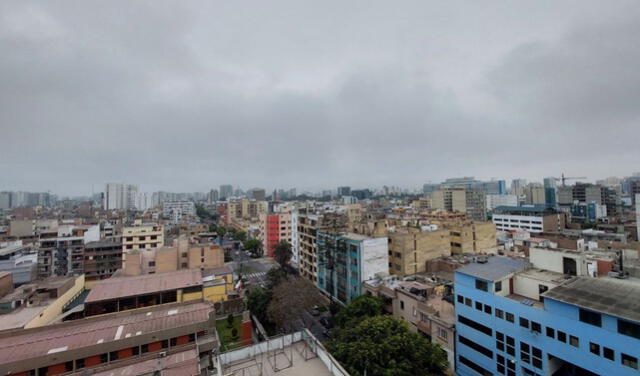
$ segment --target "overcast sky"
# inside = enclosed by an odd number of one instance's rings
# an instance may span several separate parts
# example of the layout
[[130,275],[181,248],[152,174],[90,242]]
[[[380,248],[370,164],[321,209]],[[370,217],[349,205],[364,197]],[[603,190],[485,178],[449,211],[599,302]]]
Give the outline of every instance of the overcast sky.
[[454,176],[471,175],[484,179],[521,177],[541,181],[544,176],[562,174],[598,178],[640,171],[640,1],[628,1],[440,1],[136,1],[6,1],[0,1],[0,190],[52,191],[63,194],[88,194],[102,189],[106,181],[139,184],[142,190],[204,191],[225,183],[248,187],[315,189],[346,184],[355,187],[391,185],[416,186]]

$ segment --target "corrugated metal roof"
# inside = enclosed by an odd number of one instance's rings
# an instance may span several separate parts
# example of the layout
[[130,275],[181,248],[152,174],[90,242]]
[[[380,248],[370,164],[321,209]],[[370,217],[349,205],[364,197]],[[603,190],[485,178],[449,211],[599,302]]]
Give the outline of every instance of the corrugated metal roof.
[[85,301],[87,303],[115,299],[123,297],[134,296],[172,290],[194,286],[203,285],[201,269],[192,269],[173,272],[146,275],[131,277],[121,277],[104,280],[96,284],[91,290]]
[[14,335],[2,338],[0,342],[0,364],[36,358],[49,354],[69,351],[102,343],[113,342],[133,336],[155,332],[165,329],[179,327],[206,321],[214,307],[205,303],[194,303],[131,314],[122,314],[110,315],[102,319],[89,318],[75,321],[70,325],[66,323],[54,325],[27,331],[26,333],[18,332]]
[[111,369],[111,370],[95,373],[94,376],[133,376],[151,374],[155,371],[161,370],[163,375],[176,375],[185,376],[200,375],[198,363],[199,359],[199,353],[194,349],[166,356],[167,357],[147,360],[139,363]]
[[592,310],[627,319],[638,322],[640,322],[640,282],[636,279],[630,279],[624,280],[609,278],[576,277],[576,279],[554,288],[543,294],[544,299],[551,299],[578,306]]

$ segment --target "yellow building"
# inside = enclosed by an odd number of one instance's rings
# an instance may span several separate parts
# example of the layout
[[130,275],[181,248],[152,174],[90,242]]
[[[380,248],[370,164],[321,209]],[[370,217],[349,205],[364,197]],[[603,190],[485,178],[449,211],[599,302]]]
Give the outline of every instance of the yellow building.
[[447,256],[451,254],[449,234],[449,230],[444,229],[429,231],[424,231],[416,227],[402,227],[404,228],[391,229],[387,232],[389,253],[389,273],[402,276],[423,272],[426,270],[426,262],[433,259],[443,256]]
[[460,221],[448,224],[445,227],[449,229],[451,238],[451,250],[452,254],[470,253],[470,254],[485,253],[497,253],[496,225],[492,222]]
[[158,248],[164,245],[164,231],[163,226],[153,223],[144,223],[140,220],[136,220],[133,226],[124,227],[122,236],[123,252],[125,253],[136,250],[145,250]]

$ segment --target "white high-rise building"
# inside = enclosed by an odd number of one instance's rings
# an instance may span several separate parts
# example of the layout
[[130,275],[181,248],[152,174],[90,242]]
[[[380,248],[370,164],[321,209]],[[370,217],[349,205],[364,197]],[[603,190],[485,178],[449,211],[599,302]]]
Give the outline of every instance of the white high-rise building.
[[152,194],[147,192],[141,192],[136,195],[136,199],[135,206],[137,210],[145,211],[153,207],[152,202]]
[[136,205],[138,189],[138,185],[121,184],[113,183],[106,184],[103,207],[107,210],[131,210],[136,209]]
[[491,211],[497,207],[502,206],[518,206],[518,196],[514,195],[495,195],[491,194],[486,196],[486,207],[488,211]]
[[636,209],[636,219],[637,233],[637,237],[640,241],[640,194],[636,194],[635,198],[636,206],[635,211]]

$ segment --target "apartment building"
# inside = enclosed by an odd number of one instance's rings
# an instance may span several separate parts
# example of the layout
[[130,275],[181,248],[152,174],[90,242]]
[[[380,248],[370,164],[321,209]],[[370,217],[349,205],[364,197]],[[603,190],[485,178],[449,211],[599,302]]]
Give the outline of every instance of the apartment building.
[[450,233],[449,229],[440,229],[428,227],[422,228],[406,226],[408,227],[395,227],[387,231],[388,243],[388,261],[389,273],[402,276],[419,273],[425,271],[427,261],[433,259],[451,254]]
[[164,230],[163,226],[156,223],[144,223],[140,220],[136,220],[133,226],[127,226],[122,229],[122,246],[125,253],[135,250],[147,250],[157,248],[164,245]]
[[465,213],[468,219],[479,221],[486,221],[486,194],[484,191],[455,187],[457,188],[444,188],[431,193],[431,208],[438,209],[449,212],[454,212]]
[[547,232],[557,232],[562,231],[565,227],[566,215],[552,208],[545,205],[532,205],[528,206],[502,206],[495,209],[492,220],[498,230],[506,231],[516,229],[523,229],[532,233]]
[[90,242],[85,245],[84,252],[84,264],[83,268],[85,275],[86,281],[94,281],[109,278],[119,269],[121,269],[123,264],[123,251],[121,237],[113,238]]
[[80,274],[84,273],[85,249],[85,245],[90,242],[98,241],[100,238],[100,229],[99,225],[88,226],[60,225],[56,230],[41,232],[37,243],[38,255],[38,278],[46,278],[52,276],[64,276],[68,274]]
[[163,217],[170,220],[173,223],[178,223],[190,217],[196,217],[196,211],[194,202],[190,201],[166,201],[162,203],[163,207]]
[[373,238],[364,235],[351,233],[343,234],[324,231],[319,231],[317,235],[318,260],[317,265],[317,287],[331,298],[345,304],[350,303],[352,299],[362,294],[362,282],[373,278],[380,273],[387,273],[388,267],[388,241],[387,237]]
[[497,252],[496,225],[488,221],[479,222],[473,221],[454,221],[445,224],[444,227],[449,230],[450,238],[451,254],[475,254],[482,253],[484,254]]
[[366,294],[383,298],[385,302],[385,311],[390,314],[401,319],[409,324],[410,330],[420,333],[434,343],[438,343],[447,354],[447,359],[452,371],[455,363],[455,315],[451,282],[436,280],[432,277],[421,274],[417,274],[403,280],[395,276],[379,276],[363,283],[363,288]]
[[191,243],[186,239],[178,239],[173,247],[165,246],[156,249],[132,251],[126,255],[123,273],[130,276],[146,274],[161,273],[186,269],[212,269],[224,266],[224,251],[219,245],[211,243],[204,244],[196,243]]
[[291,243],[291,222],[292,224],[291,213],[271,213],[267,214],[265,213],[260,215],[260,239],[262,242],[264,249],[265,255],[272,257],[276,246],[279,242],[284,241]]
[[[113,374],[110,370],[129,365],[153,363],[152,371],[144,373],[117,373],[121,374],[154,374],[167,359],[179,360],[174,367],[183,371],[181,361],[187,360],[199,371],[199,363],[206,367],[211,365],[208,354],[219,346],[215,325],[215,315],[213,306],[207,303],[196,302],[187,304],[179,304],[142,308],[138,310],[93,317],[36,328],[0,333],[0,374],[25,376],[32,375],[36,376],[66,374],[82,375],[87,374],[106,375]],[[187,351],[194,352],[194,356],[175,358],[176,354],[183,354]],[[195,373],[178,373],[171,374],[191,375]]]
[[534,183],[531,183],[524,188],[525,204],[532,205],[541,204],[545,204],[545,190],[543,185],[538,184]]
[[564,274],[539,268],[524,261],[500,257],[490,257],[456,270],[455,275],[456,309],[456,372],[460,376],[475,375],[638,375],[640,351],[640,317],[638,303],[640,296],[640,284],[637,280],[602,277],[597,278],[582,276],[568,277]]
[[108,183],[105,188],[103,206],[104,210],[136,210],[136,201],[138,193],[138,186],[136,185],[112,183]]

